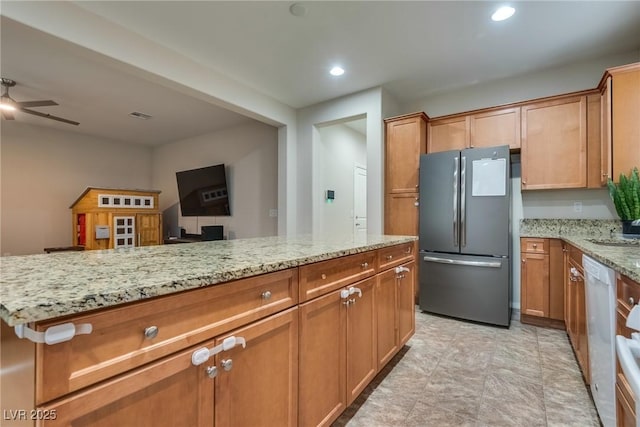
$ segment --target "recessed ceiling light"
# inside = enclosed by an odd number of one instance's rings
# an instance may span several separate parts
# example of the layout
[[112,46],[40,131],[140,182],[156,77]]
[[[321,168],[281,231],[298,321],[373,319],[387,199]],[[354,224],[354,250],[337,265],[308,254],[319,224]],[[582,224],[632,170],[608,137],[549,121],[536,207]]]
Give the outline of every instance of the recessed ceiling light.
[[331,75],[336,76],[340,76],[344,74],[345,70],[342,68],[338,66],[335,66],[329,71]]
[[307,8],[303,5],[299,3],[294,3],[290,6],[289,10],[290,12],[293,16],[300,17],[305,16],[307,12]]
[[513,7],[507,6],[502,6],[494,12],[491,18],[494,21],[502,21],[507,19],[511,17],[515,13],[515,9]]

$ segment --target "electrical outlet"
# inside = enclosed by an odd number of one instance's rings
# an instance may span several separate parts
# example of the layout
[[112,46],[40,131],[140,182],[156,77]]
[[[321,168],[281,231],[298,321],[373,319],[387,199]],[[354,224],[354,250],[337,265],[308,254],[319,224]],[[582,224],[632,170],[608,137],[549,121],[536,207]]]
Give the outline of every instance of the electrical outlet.
[[582,203],[581,201],[578,201],[574,202],[574,212],[579,213],[583,212],[582,211]]

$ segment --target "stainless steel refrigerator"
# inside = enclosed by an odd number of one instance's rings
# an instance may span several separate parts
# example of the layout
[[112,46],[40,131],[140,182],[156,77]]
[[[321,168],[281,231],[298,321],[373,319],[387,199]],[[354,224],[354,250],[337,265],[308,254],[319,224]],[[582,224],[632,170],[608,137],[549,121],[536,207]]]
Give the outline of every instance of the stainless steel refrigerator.
[[419,305],[423,311],[502,326],[509,326],[511,314],[511,268],[510,264],[511,246],[510,226],[511,214],[510,159],[508,146],[451,151],[422,155],[420,160],[419,279]]

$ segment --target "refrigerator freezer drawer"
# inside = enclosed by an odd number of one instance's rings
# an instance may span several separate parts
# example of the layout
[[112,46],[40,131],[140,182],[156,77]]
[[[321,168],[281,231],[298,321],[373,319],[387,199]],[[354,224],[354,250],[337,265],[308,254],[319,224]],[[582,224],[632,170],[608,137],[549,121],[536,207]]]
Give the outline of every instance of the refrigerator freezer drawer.
[[421,253],[419,258],[421,266],[419,271],[420,299],[420,308],[425,311],[458,318],[503,326],[509,326],[511,313],[510,300],[511,295],[509,258],[501,258],[447,254]]

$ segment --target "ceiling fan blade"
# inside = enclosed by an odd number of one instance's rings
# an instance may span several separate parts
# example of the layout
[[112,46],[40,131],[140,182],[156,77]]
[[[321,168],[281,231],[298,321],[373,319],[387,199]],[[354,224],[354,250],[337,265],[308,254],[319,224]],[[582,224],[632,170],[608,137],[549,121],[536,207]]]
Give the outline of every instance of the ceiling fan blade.
[[2,113],[2,117],[6,120],[15,120],[13,112],[9,111],[3,109],[4,110],[1,110]]
[[30,107],[51,106],[55,106],[60,105],[54,101],[50,100],[42,100],[40,101],[28,101],[16,102],[19,106],[25,108]]
[[66,123],[73,125],[79,125],[79,122],[77,122],[66,119],[48,114],[35,111],[24,108],[20,108],[19,110],[26,113],[46,118]]

